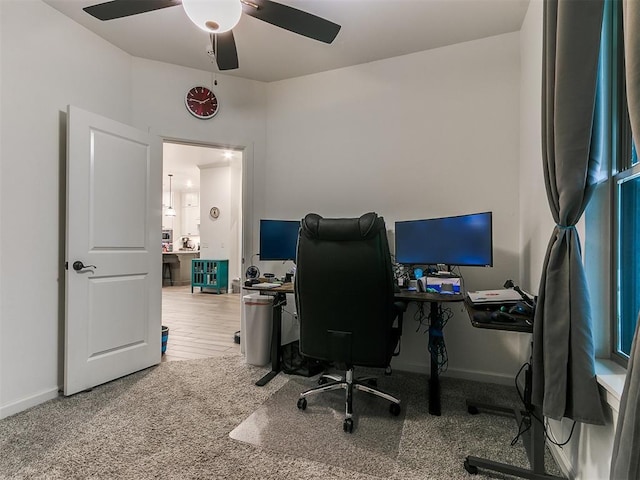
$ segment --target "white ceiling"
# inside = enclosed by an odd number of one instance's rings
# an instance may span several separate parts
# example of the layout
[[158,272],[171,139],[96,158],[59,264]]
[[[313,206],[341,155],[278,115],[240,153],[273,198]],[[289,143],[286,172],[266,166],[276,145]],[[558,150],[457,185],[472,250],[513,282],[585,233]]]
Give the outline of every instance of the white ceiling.
[[[341,25],[341,29],[333,44],[329,45],[297,35],[243,14],[239,23],[233,30],[239,57],[239,69],[223,72],[229,75],[268,82],[359,64],[519,30],[530,0],[281,0],[279,2],[325,18]],[[104,0],[43,0],[43,1],[133,56],[209,71],[218,71],[206,52],[209,41],[208,34],[200,30],[189,21],[181,6],[177,6],[124,18],[102,22],[85,13],[82,8]]]

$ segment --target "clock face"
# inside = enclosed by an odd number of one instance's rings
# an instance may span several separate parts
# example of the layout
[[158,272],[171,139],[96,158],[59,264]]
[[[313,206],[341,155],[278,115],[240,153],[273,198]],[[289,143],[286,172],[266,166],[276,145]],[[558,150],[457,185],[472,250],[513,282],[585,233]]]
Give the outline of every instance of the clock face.
[[201,86],[197,86],[190,89],[185,96],[185,104],[189,112],[199,119],[208,119],[214,117],[218,111],[219,107],[218,99],[212,91],[206,87]]

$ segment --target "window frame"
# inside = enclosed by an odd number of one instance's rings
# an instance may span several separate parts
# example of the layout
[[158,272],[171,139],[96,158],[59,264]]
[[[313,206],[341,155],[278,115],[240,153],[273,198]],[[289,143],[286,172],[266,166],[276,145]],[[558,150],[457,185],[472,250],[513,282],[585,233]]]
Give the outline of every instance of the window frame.
[[605,1],[605,20],[608,24],[603,24],[603,36],[604,46],[609,49],[607,57],[609,64],[605,66],[609,84],[607,113],[605,127],[610,134],[609,143],[609,173],[611,216],[612,220],[611,225],[611,313],[610,358],[626,368],[629,356],[620,349],[621,324],[620,275],[622,262],[619,243],[622,213],[620,204],[622,183],[640,176],[640,164],[632,165],[632,140],[626,93],[622,14],[621,2]]

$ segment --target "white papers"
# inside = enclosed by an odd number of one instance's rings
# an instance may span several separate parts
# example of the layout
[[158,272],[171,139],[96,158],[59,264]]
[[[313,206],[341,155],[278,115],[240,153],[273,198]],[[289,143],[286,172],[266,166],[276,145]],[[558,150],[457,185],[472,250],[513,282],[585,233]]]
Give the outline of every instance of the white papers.
[[517,302],[523,300],[519,293],[512,289],[498,289],[496,290],[487,290],[471,292],[468,292],[469,298],[473,304],[489,303],[494,303]]
[[260,289],[269,289],[279,287],[282,285],[279,283],[275,283],[263,282],[261,283],[253,284],[252,287]]

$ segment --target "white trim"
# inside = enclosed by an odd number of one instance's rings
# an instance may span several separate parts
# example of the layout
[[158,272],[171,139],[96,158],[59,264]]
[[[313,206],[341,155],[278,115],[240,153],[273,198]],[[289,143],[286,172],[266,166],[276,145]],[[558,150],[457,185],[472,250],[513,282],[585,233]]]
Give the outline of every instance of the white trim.
[[[448,368],[440,377],[443,378],[449,377],[488,383],[514,386],[514,375],[500,373],[475,371],[469,370]],[[392,368],[399,371],[403,371],[426,374],[430,374],[430,366],[422,363],[405,362],[396,359],[392,359]]]
[[571,462],[568,458],[565,450],[558,446],[552,443],[547,441],[546,444],[552,456],[556,462],[565,477],[569,479],[576,479],[576,473]]
[[55,388],[27,397],[0,407],[0,419],[10,416],[58,397],[59,395],[59,388],[55,386]]
[[601,394],[608,405],[617,413],[619,410],[620,400],[623,390],[626,377],[626,369],[611,360],[605,359],[595,359],[595,369],[597,381],[601,388]]

